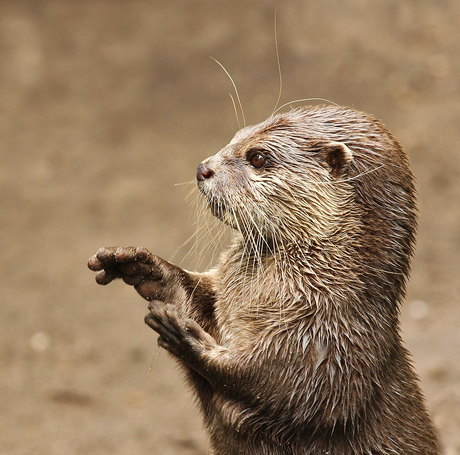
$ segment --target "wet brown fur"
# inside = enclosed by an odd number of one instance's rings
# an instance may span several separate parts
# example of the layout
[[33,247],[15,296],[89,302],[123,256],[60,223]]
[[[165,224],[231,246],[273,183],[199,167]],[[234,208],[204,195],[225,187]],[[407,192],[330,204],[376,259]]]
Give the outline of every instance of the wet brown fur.
[[[203,274],[186,272],[152,255],[143,260],[137,250],[130,254],[132,262],[146,263],[158,275],[133,282],[142,296],[153,301],[146,322],[160,334],[159,343],[178,358],[199,401],[213,455],[384,454],[439,454],[438,444],[407,352],[401,342],[398,315],[404,294],[414,247],[417,214],[413,177],[401,146],[378,120],[361,113],[340,107],[320,106],[297,109],[273,116],[261,124],[240,130],[226,147],[203,163],[213,174],[198,184],[216,216],[237,230],[232,246],[222,255],[217,267]],[[108,249],[92,264],[92,270],[103,270],[105,282],[124,274],[113,263],[130,262]],[[254,169],[248,159],[255,150],[267,159],[264,168]],[[153,293],[150,287],[152,280],[160,283]]]

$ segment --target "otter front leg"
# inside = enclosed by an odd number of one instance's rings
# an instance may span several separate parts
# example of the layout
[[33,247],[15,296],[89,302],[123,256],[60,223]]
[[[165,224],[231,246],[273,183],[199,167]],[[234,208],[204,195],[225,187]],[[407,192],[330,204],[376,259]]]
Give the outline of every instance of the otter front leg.
[[140,247],[106,247],[99,250],[88,262],[88,267],[93,271],[97,272],[96,282],[102,285],[106,285],[115,279],[120,278],[126,283],[133,286],[142,297],[149,301],[160,300],[177,305],[181,308],[182,313],[192,318],[207,331],[213,332],[215,328],[214,317],[214,309],[215,295],[213,281],[214,281],[213,272],[199,273],[188,272],[154,255],[144,248]]

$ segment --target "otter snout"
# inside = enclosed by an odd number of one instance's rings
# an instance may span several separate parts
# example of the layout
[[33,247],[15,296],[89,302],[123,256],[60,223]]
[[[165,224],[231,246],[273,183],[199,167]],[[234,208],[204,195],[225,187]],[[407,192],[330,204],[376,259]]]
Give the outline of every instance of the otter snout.
[[202,163],[197,167],[196,176],[198,181],[204,181],[210,178],[214,175],[214,171],[207,167]]

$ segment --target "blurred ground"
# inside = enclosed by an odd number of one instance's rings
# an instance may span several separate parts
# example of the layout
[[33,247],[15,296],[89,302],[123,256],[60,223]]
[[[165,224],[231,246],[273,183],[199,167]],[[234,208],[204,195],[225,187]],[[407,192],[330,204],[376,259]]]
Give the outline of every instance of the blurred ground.
[[[86,266],[87,259],[102,245],[144,245],[167,260],[194,231],[194,217],[185,198],[190,188],[174,184],[193,180],[197,163],[226,144],[238,128],[230,99],[231,83],[209,55],[225,64],[239,88],[248,123],[259,122],[272,112],[279,91],[274,39],[275,1],[87,1],[0,1],[0,287],[0,455],[107,454],[205,454],[206,442],[198,414],[173,362],[156,347],[156,335],[142,323],[147,304],[120,282],[105,288],[98,287]],[[460,3],[456,0],[344,0],[287,0],[278,4],[278,37],[283,80],[281,104],[298,98],[321,97],[371,113],[382,119],[408,151],[418,182],[421,213],[418,246],[407,302],[401,313],[405,340],[411,352],[447,455],[460,455],[460,151]],[[182,265],[193,269],[193,263],[186,259]]]

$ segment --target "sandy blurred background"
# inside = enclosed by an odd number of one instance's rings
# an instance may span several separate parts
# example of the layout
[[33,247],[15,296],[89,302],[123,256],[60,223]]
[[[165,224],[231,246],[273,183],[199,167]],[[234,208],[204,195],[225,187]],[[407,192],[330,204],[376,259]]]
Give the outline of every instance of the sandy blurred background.
[[[167,0],[0,1],[0,455],[147,454],[200,455],[207,449],[198,413],[173,361],[156,347],[156,335],[142,323],[147,304],[122,282],[99,288],[85,265],[88,258],[102,245],[143,245],[169,260],[194,230],[195,217],[186,199],[190,188],[175,184],[193,180],[197,164],[226,144],[238,128],[229,95],[231,83],[210,55],[222,62],[238,84],[248,124],[259,122],[272,112],[279,88],[274,37],[274,12],[277,3],[278,40],[283,80],[281,104],[298,98],[321,97],[371,113],[382,119],[408,151],[417,177],[421,212],[418,246],[407,302],[402,311],[404,338],[411,351],[446,455],[460,455],[460,2],[456,0],[373,0],[199,1]],[[181,250],[174,258],[179,263],[185,254]],[[187,258],[182,264],[193,269],[193,262]]]

